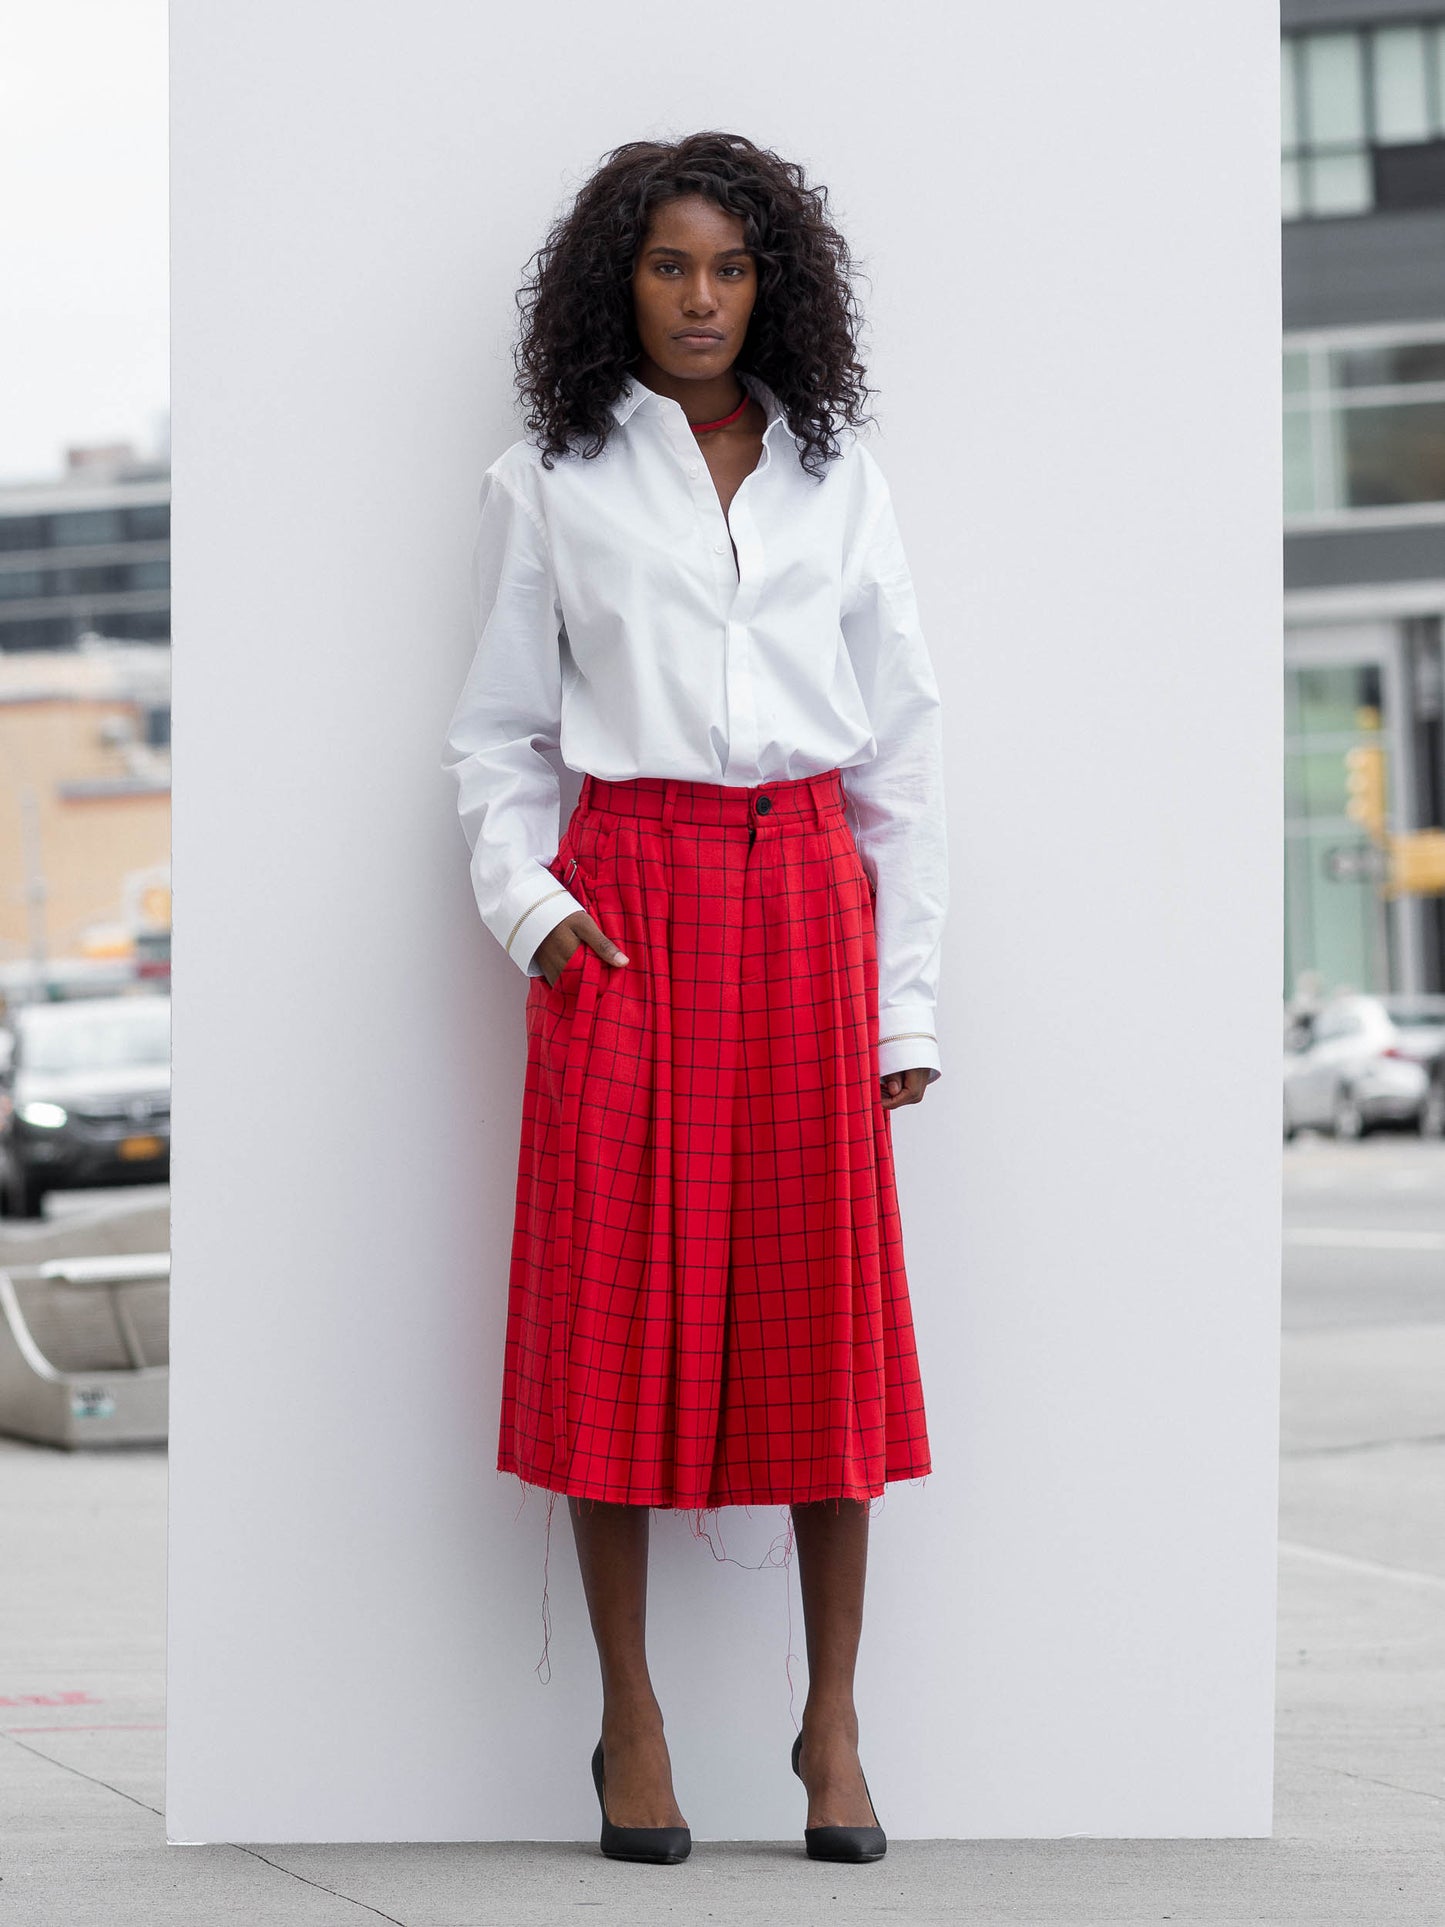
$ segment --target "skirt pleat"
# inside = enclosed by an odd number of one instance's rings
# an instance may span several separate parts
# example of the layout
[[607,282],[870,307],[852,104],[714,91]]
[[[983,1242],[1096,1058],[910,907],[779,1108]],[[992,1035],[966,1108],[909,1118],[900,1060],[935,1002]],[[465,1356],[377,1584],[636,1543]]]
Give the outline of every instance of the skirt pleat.
[[886,1482],[927,1474],[930,1460],[893,1168],[890,1115],[881,1102],[877,1065],[878,989],[872,892],[845,813],[841,773],[743,787],[656,778],[611,782],[588,776],[550,868],[631,961],[611,967],[585,942],[572,951],[556,985],[530,978],[526,1010],[527,1047],[497,1465],[528,1483],[586,1498],[680,1508],[879,1496]]

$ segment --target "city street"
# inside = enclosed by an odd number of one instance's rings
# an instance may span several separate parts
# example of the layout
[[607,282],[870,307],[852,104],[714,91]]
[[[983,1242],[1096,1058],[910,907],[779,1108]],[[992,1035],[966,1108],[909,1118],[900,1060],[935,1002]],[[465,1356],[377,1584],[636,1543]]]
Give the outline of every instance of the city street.
[[[1445,1466],[1445,1147],[1393,1136],[1341,1146],[1308,1134],[1284,1150],[1284,1351],[1276,1828],[1273,1840],[894,1842],[878,1867],[828,1869],[804,1859],[799,1842],[698,1844],[685,1867],[660,1870],[602,1861],[592,1839],[572,1845],[166,1846],[163,1838],[165,1455],[159,1449],[76,1456],[0,1441],[3,1794],[8,1840],[0,1889],[4,1916],[28,1927],[204,1926],[224,1922],[330,1927],[371,1918],[422,1927],[555,1922],[581,1907],[618,1922],[1099,1922],[1428,1922],[1445,1914],[1440,1835],[1445,1799],[1439,1708],[1445,1701],[1445,1560],[1439,1498]],[[0,1249],[16,1259],[29,1234],[10,1228]],[[65,1200],[56,1220],[97,1200]]]
[[1445,1464],[1445,1148],[1387,1134],[1341,1146],[1307,1133],[1284,1154],[1284,1278],[1277,1834],[1320,1840],[1319,1878],[1340,1879],[1323,1844],[1330,1839],[1359,1882],[1350,1899],[1339,1885],[1317,1918],[1434,1920],[1445,1910],[1439,1840],[1445,1805],[1445,1755],[1439,1711],[1445,1679],[1445,1563],[1440,1496]]
[[1378,1133],[1351,1145],[1306,1132],[1284,1152],[1284,1330],[1286,1334],[1341,1328],[1365,1329],[1445,1325],[1445,1143],[1423,1142],[1410,1134]]

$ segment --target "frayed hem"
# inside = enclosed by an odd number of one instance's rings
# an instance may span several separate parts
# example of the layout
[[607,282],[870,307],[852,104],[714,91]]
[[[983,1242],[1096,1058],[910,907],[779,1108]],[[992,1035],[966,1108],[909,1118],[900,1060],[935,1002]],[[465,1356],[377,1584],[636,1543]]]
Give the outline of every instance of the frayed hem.
[[[795,1505],[866,1503],[871,1517],[883,1506],[887,1485],[906,1482],[920,1487],[932,1473],[931,1465],[920,1471],[885,1475],[885,1489],[877,1493],[823,1493],[802,1498],[723,1498],[703,1505],[679,1506],[665,1500],[618,1500],[572,1493],[499,1463],[498,1474],[516,1478],[522,1491],[513,1522],[519,1517],[531,1491],[543,1492],[547,1497],[541,1612],[544,1645],[535,1670],[543,1684],[550,1683],[550,1637],[549,1574],[552,1519],[558,1497],[589,1504],[637,1504],[687,1518],[692,1537],[707,1545],[716,1563],[729,1563],[747,1570],[783,1570],[787,1623],[787,1649],[783,1667],[789,1690],[789,1711],[792,1716],[797,1692],[793,1670],[800,1656],[794,1650],[792,1574],[795,1533],[792,1509]],[[785,1514],[783,1526],[770,1543],[762,1559],[754,1564],[734,1558],[723,1544],[720,1513],[730,1506],[750,1511],[754,1505],[778,1506]]]
[[777,1506],[831,1502],[875,1502],[885,1497],[887,1485],[902,1483],[921,1485],[932,1473],[931,1464],[922,1468],[885,1472],[883,1486],[874,1492],[865,1488],[839,1491],[831,1486],[802,1491],[754,1491],[716,1496],[703,1501],[679,1502],[673,1496],[654,1492],[623,1495],[575,1487],[537,1472],[521,1470],[517,1464],[497,1464],[498,1475],[516,1478],[523,1487],[596,1504],[622,1504],[686,1515],[709,1515],[727,1507]]

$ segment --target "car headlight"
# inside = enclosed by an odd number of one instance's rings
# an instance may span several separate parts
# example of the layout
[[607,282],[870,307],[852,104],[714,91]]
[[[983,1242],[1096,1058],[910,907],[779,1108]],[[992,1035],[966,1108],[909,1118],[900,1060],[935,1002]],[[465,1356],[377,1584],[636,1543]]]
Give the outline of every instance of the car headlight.
[[25,1123],[42,1128],[61,1128],[68,1122],[68,1114],[64,1107],[53,1102],[36,1100],[22,1104],[17,1113]]

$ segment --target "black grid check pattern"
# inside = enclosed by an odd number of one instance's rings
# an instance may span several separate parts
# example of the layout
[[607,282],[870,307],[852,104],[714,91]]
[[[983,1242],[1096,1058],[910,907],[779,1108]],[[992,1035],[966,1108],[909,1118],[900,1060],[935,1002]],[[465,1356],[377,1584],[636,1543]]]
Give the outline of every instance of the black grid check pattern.
[[632,961],[611,967],[585,942],[572,951],[555,986],[532,977],[497,1466],[530,1484],[587,1498],[678,1508],[879,1496],[885,1484],[931,1470],[892,1159],[891,1114],[882,1106],[877,1067],[878,989],[872,894],[847,820],[839,770],[747,787],[658,778],[606,781],[588,775],[551,867]]

